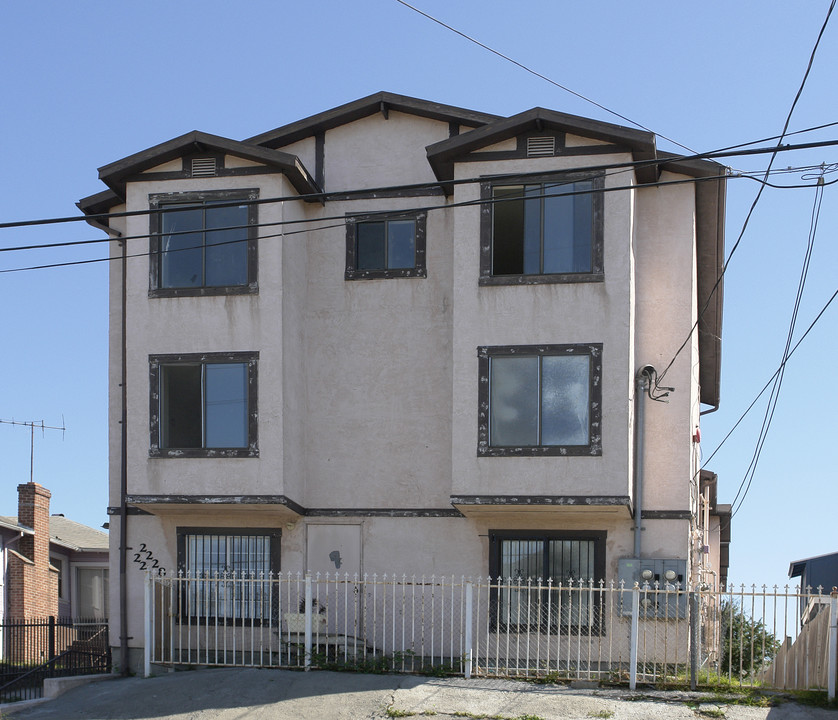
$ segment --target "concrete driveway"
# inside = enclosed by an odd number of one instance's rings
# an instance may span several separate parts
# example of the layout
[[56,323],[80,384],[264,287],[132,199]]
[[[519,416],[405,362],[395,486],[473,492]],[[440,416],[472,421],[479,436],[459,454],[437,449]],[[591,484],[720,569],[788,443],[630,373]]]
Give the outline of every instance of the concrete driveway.
[[371,719],[412,716],[425,717],[517,718],[552,720],[607,718],[614,720],[671,720],[721,717],[736,720],[838,720],[838,712],[786,702],[769,709],[713,702],[707,694],[647,691],[632,693],[625,689],[579,689],[502,680],[449,678],[441,679],[414,676],[243,669],[220,669],[172,673],[153,678],[121,678],[107,679],[71,689],[58,698],[26,707],[3,706],[2,717],[17,720],[69,720],[77,717],[93,720],[198,720]]

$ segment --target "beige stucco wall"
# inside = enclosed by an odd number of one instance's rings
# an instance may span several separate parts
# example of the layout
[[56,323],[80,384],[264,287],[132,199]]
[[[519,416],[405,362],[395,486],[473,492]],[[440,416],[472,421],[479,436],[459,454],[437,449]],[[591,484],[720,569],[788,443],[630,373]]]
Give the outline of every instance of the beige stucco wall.
[[[454,214],[454,449],[452,474],[455,494],[608,495],[631,495],[629,466],[631,429],[629,415],[633,361],[631,355],[633,318],[631,245],[633,233],[634,193],[629,191],[604,193],[604,282],[479,287],[477,281],[480,246],[480,210],[476,207],[458,209]],[[596,457],[478,458],[476,417],[478,385],[476,348],[480,346],[527,344],[603,343],[602,424],[602,456]],[[585,156],[469,163],[457,167],[457,178],[509,173],[572,169],[591,162]],[[456,203],[478,200],[480,190],[477,184],[456,185],[454,198]],[[632,183],[630,173],[606,178],[606,187]],[[629,156],[597,156],[597,163],[624,162]]]
[[427,161],[425,146],[448,138],[448,124],[429,119],[391,111],[388,119],[378,114],[326,131],[325,144],[326,191],[339,191],[428,182],[433,182],[435,178]]
[[[688,184],[659,188],[636,188],[630,171],[606,178],[606,188],[626,188],[604,194],[604,281],[596,282],[510,286],[479,286],[480,212],[477,207],[450,207],[479,198],[479,184],[457,185],[453,196],[363,198],[315,204],[288,201],[259,205],[259,223],[309,219],[312,223],[261,228],[257,294],[208,297],[148,298],[149,260],[143,256],[128,260],[128,493],[134,495],[283,495],[311,510],[340,512],[344,518],[298,518],[269,506],[199,505],[129,517],[128,546],[147,545],[162,566],[175,571],[177,526],[282,528],[282,570],[306,570],[305,527],[312,522],[352,522],[361,526],[364,572],[487,574],[489,530],[605,530],[608,581],[616,577],[618,559],[633,554],[633,521],[627,508],[498,508],[469,513],[466,518],[350,515],[352,509],[451,511],[450,495],[634,496],[634,374],[641,365],[652,364],[661,372],[689,333],[696,316],[694,189]],[[603,348],[601,457],[477,457],[478,346],[536,344],[602,343]],[[259,458],[149,458],[149,354],[233,351],[258,351]],[[325,133],[326,188],[330,191],[432,181],[424,146],[448,137],[448,124],[392,112],[388,121],[378,114]],[[698,421],[697,346],[693,336],[662,383],[676,387],[667,404],[646,401],[644,508],[654,511],[691,511],[690,479],[698,467],[691,432]],[[427,278],[345,281],[346,214],[443,206],[427,212]],[[130,183],[125,210],[147,210],[149,193],[258,187],[260,198],[294,196],[295,190],[281,174]],[[120,262],[111,264],[110,505],[119,506]],[[456,166],[457,179],[502,173],[535,172],[630,161],[629,153],[466,163]],[[690,520],[649,518],[643,521],[643,555],[688,558]],[[134,648],[142,645],[142,572],[128,559],[129,628]],[[112,638],[118,642],[119,517],[111,518]],[[315,143],[309,138],[283,150],[297,152],[313,175]],[[148,235],[148,217],[138,216],[119,222],[128,236]],[[148,239],[129,240],[129,255],[148,252]],[[590,144],[585,138],[567,138],[568,147]]]
[[[450,491],[451,343],[451,245],[446,215],[432,211],[427,218],[427,278],[411,278],[344,281],[346,229],[342,226],[309,236],[305,312],[306,408],[301,420],[306,428],[305,451],[306,505],[316,507],[447,507]],[[333,215],[376,209],[423,207],[428,198],[403,198],[371,202],[367,200],[329,204],[327,212]]]
[[[646,447],[644,458],[647,491],[643,505],[650,510],[690,510],[693,503],[690,492],[697,469],[692,438],[698,419],[698,353],[693,325],[697,317],[695,294],[696,277],[694,188],[690,183],[660,187],[639,189],[637,196],[637,240],[635,247],[637,274],[637,324],[635,366],[650,364],[661,374],[686,340],[686,345],[659,384],[675,388],[664,402],[646,402]],[[661,181],[683,178],[665,172]]]
[[[282,238],[273,237],[259,243],[259,293],[233,296],[149,298],[149,261],[147,257],[132,258],[128,263],[128,380],[129,436],[128,440],[129,494],[283,494],[283,415],[280,410],[282,402]],[[263,407],[260,402],[260,459],[254,463],[247,458],[209,459],[149,458],[149,355],[175,353],[234,352],[259,351],[259,394],[273,399]],[[262,175],[246,177],[178,180],[163,184],[140,182],[128,184],[127,207],[147,209],[149,193],[260,187],[259,198],[282,197],[293,193],[282,175]],[[259,223],[277,222],[282,219],[283,203],[260,205],[258,213]],[[129,217],[126,230],[130,236],[148,234],[147,216]],[[129,240],[129,255],[149,252],[147,239]],[[278,231],[267,227],[262,234],[273,234]]]

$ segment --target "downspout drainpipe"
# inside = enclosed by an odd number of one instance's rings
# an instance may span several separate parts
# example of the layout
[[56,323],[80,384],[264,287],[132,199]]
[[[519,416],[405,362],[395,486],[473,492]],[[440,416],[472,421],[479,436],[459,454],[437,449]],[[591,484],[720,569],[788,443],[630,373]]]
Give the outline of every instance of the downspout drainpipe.
[[127,391],[126,387],[127,369],[127,340],[126,336],[127,322],[126,312],[127,290],[127,241],[122,239],[121,282],[121,449],[120,482],[119,589],[120,647],[120,671],[122,676],[130,676],[127,620],[128,616],[127,607],[127,461]]
[[636,407],[635,418],[635,497],[634,502],[635,512],[634,535],[634,558],[641,558],[642,538],[643,483],[644,467],[643,453],[644,449],[645,417],[645,408],[646,396],[652,374],[656,371],[652,365],[645,365],[637,371],[635,379],[636,383],[635,398]]

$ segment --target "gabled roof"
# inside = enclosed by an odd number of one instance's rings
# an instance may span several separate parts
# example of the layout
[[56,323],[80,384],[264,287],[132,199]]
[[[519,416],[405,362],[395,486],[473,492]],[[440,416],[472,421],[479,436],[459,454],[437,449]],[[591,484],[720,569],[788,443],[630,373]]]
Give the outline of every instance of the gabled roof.
[[[297,156],[274,149],[381,112],[386,117],[391,110],[450,123],[456,135],[426,147],[429,164],[446,192],[451,192],[455,161],[481,148],[530,132],[550,131],[576,135],[608,143],[631,154],[636,161],[635,172],[638,183],[656,183],[663,169],[701,179],[695,184],[696,212],[697,295],[699,311],[699,339],[701,403],[718,407],[720,392],[722,298],[721,274],[724,260],[725,179],[723,166],[708,160],[685,160],[676,155],[657,151],[654,133],[537,107],[507,118],[495,115],[386,92],[379,92],[241,141],[194,131],[104,166],[98,172],[110,190],[84,198],[77,205],[88,216],[103,214],[124,200],[126,182],[146,170],[192,152],[216,151],[275,167],[285,174],[295,188],[307,201],[317,202],[322,191]],[[110,232],[96,217],[90,217],[91,224]],[[460,133],[462,126],[472,129]]]
[[[455,136],[427,147],[428,159],[438,179],[452,180],[455,160],[473,151],[527,132],[548,130],[566,133],[608,142],[629,149],[637,160],[653,160],[656,156],[655,137],[652,133],[537,107],[507,118],[501,118],[469,132]],[[638,171],[638,178],[643,182],[653,182],[656,178],[654,165]]]
[[298,157],[294,155],[198,131],[193,131],[180,136],[99,168],[99,178],[120,197],[124,197],[126,180],[144,171],[189,153],[197,152],[216,151],[275,167],[286,175],[296,190],[303,195],[316,194],[321,191]]
[[371,95],[249,138],[245,142],[272,148],[281,147],[299,140],[380,112],[386,116],[390,110],[470,127],[477,127],[498,120],[499,116],[382,91]]
[[34,532],[29,528],[19,524],[16,517],[6,516],[0,516],[0,528],[2,528],[31,535]]
[[107,533],[64,517],[54,515],[50,517],[50,533],[52,541],[78,551],[96,551],[107,552],[109,547],[109,537]]
[[789,577],[795,577],[802,576],[806,565],[811,563],[814,561],[824,561],[828,564],[835,564],[838,569],[838,552],[836,552],[808,558],[791,562],[788,573]]
[[[53,515],[49,517],[50,542],[75,551],[107,552],[109,547],[109,538],[108,534],[96,529],[58,515]],[[9,529],[28,535],[33,535],[33,529],[19,523],[16,516],[1,516],[0,521],[0,526]]]
[[[665,170],[705,180],[695,183],[696,211],[697,294],[700,315],[698,328],[699,338],[701,403],[718,407],[720,392],[721,354],[722,288],[720,280],[724,259],[725,167],[715,162],[706,160],[683,159],[675,154],[658,151],[653,133],[537,107],[508,118],[501,118],[470,131],[433,144],[426,148],[428,160],[437,178],[445,184],[454,179],[454,166],[457,160],[477,150],[525,133],[550,131],[571,134],[609,143],[628,150],[640,164],[635,167],[636,179],[642,184],[654,184]],[[452,188],[449,182],[446,193]]]

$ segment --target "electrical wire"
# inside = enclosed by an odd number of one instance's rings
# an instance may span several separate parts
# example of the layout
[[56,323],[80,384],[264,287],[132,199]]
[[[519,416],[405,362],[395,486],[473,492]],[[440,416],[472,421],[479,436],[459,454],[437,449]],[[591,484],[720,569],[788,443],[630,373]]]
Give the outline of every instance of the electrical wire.
[[710,305],[712,299],[719,287],[730,263],[743,238],[751,218],[761,197],[772,166],[779,151],[795,109],[804,89],[814,62],[814,58],[835,6],[837,0],[832,0],[811,52],[805,73],[790,108],[777,144],[777,149],[771,155],[763,180],[746,216],[741,230],[722,268],[721,272],[709,294],[707,299],[689,333],[671,360],[658,377],[658,381],[662,381],[677,358],[689,343],[699,323]]
[[558,88],[583,100],[614,116],[619,118],[643,130],[654,134],[692,153],[696,151],[660,133],[656,133],[643,125],[565,86],[500,52],[408,3],[403,0],[396,0],[397,2],[454,33],[518,67]]
[[[779,372],[775,376],[760,431],[752,458],[732,503],[731,519],[742,506],[752,484],[776,409],[784,379],[785,371],[808,273],[815,241],[823,196],[823,186],[819,185],[816,190],[811,219],[806,251],[800,277]],[[734,507],[741,495],[738,507]]]
[[[365,217],[380,215],[385,217],[405,213],[415,213],[492,205],[496,203],[512,202],[522,199],[522,195],[497,198],[480,198],[461,202],[364,212]],[[83,246],[114,242],[125,242],[129,240],[147,240],[152,237],[152,233],[142,233],[136,235],[67,241],[0,248],[0,253]],[[339,220],[341,223],[312,229],[314,230],[341,227],[352,220],[353,214],[319,217],[220,227],[213,231],[245,229],[256,229]],[[0,269],[0,274],[88,264],[107,261],[109,257],[87,260]],[[723,179],[729,176],[720,175],[678,180],[660,181],[648,184],[643,187],[662,187]],[[624,185],[586,190],[579,190],[561,193],[563,197],[630,190],[636,189],[635,185]],[[258,240],[298,234],[307,230],[264,235],[260,234]],[[543,183],[546,189],[572,184],[574,180]],[[525,194],[527,199],[555,197],[552,193],[546,192],[539,194]],[[194,234],[194,230],[165,232],[166,237]],[[812,188],[811,184],[788,186],[777,186],[767,183],[773,187],[788,189],[797,188]],[[159,250],[145,253],[135,253],[128,256],[134,258],[158,254]],[[748,179],[763,183],[759,178],[747,176],[734,176],[734,179]],[[219,245],[242,242],[241,238],[213,245]],[[822,184],[826,186],[838,183],[837,179]],[[146,214],[163,212],[159,210],[142,211]],[[164,212],[178,211],[176,207]],[[195,247],[181,248],[187,251]],[[165,252],[176,252],[179,250],[168,250]],[[659,383],[655,382],[656,390]]]
[[[802,150],[838,146],[838,140],[761,148],[731,152],[729,148],[698,154],[584,166],[570,169],[533,171],[529,173],[512,173],[509,177],[524,178],[531,176],[561,175],[565,174],[614,170],[613,175],[620,171],[694,160],[711,159]],[[452,186],[474,184],[504,178],[504,174],[475,177],[418,183],[354,189],[321,193],[238,200],[214,203],[215,207],[230,207],[245,204],[260,205],[284,202],[346,200],[357,196],[365,199],[371,195],[381,200],[386,193],[436,190],[442,185]],[[134,217],[152,214],[159,211],[150,208],[137,210],[12,221],[0,223],[0,230],[55,224],[79,222],[104,221],[115,218]],[[654,187],[660,183],[647,183],[642,187]],[[731,146],[736,149],[742,146]]]
[[[114,261],[123,259],[123,255],[116,255],[107,257],[76,261],[71,261],[18,268],[0,269],[0,274],[33,270],[38,270],[79,265],[86,265]],[[267,239],[319,231],[339,227],[344,227],[346,223],[342,223],[319,227],[288,231],[267,235],[261,235],[259,239]],[[147,258],[153,256],[194,250],[204,246],[199,245],[170,250],[127,254],[124,258]],[[218,247],[240,243],[246,243],[247,239],[237,239],[212,244],[212,247]]]
[[[414,213],[492,205],[496,203],[517,201],[525,196],[521,195],[501,198],[480,198],[452,203],[393,208],[377,211],[364,211],[363,216],[368,217],[376,215],[389,216],[405,213]],[[120,241],[149,239],[150,233],[142,233],[136,235],[100,238],[0,248],[0,253],[99,244]],[[352,218],[354,214],[346,214],[311,218],[307,218],[213,228],[217,231],[239,229],[272,227],[338,220],[344,223]],[[728,175],[719,175],[679,180],[659,181],[643,187],[660,187],[723,179]],[[605,193],[637,189],[635,185],[622,185],[589,190],[585,189],[562,193],[563,196],[587,195],[593,192]],[[550,189],[573,183],[575,179],[543,183],[546,189]],[[549,192],[540,194],[527,194],[526,198],[535,199],[555,196]],[[166,236],[193,234],[194,230],[166,232]],[[142,211],[145,215],[162,212],[158,209],[149,211]],[[165,212],[179,211],[177,207],[167,208]],[[227,206],[227,203],[214,203],[213,207]],[[538,173],[542,178],[552,173]],[[493,181],[502,180],[502,177],[494,177]],[[243,201],[234,205],[247,204]],[[514,178],[522,178],[520,174]],[[478,180],[485,182],[486,178]]]
[[768,380],[760,391],[747,408],[740,416],[736,422],[706,460],[702,464],[702,470],[710,462],[757,403],[759,399],[769,387],[780,372],[824,314],[835,299],[838,298],[838,288],[835,291],[810,324],[806,330],[788,353],[786,357],[774,373]]

